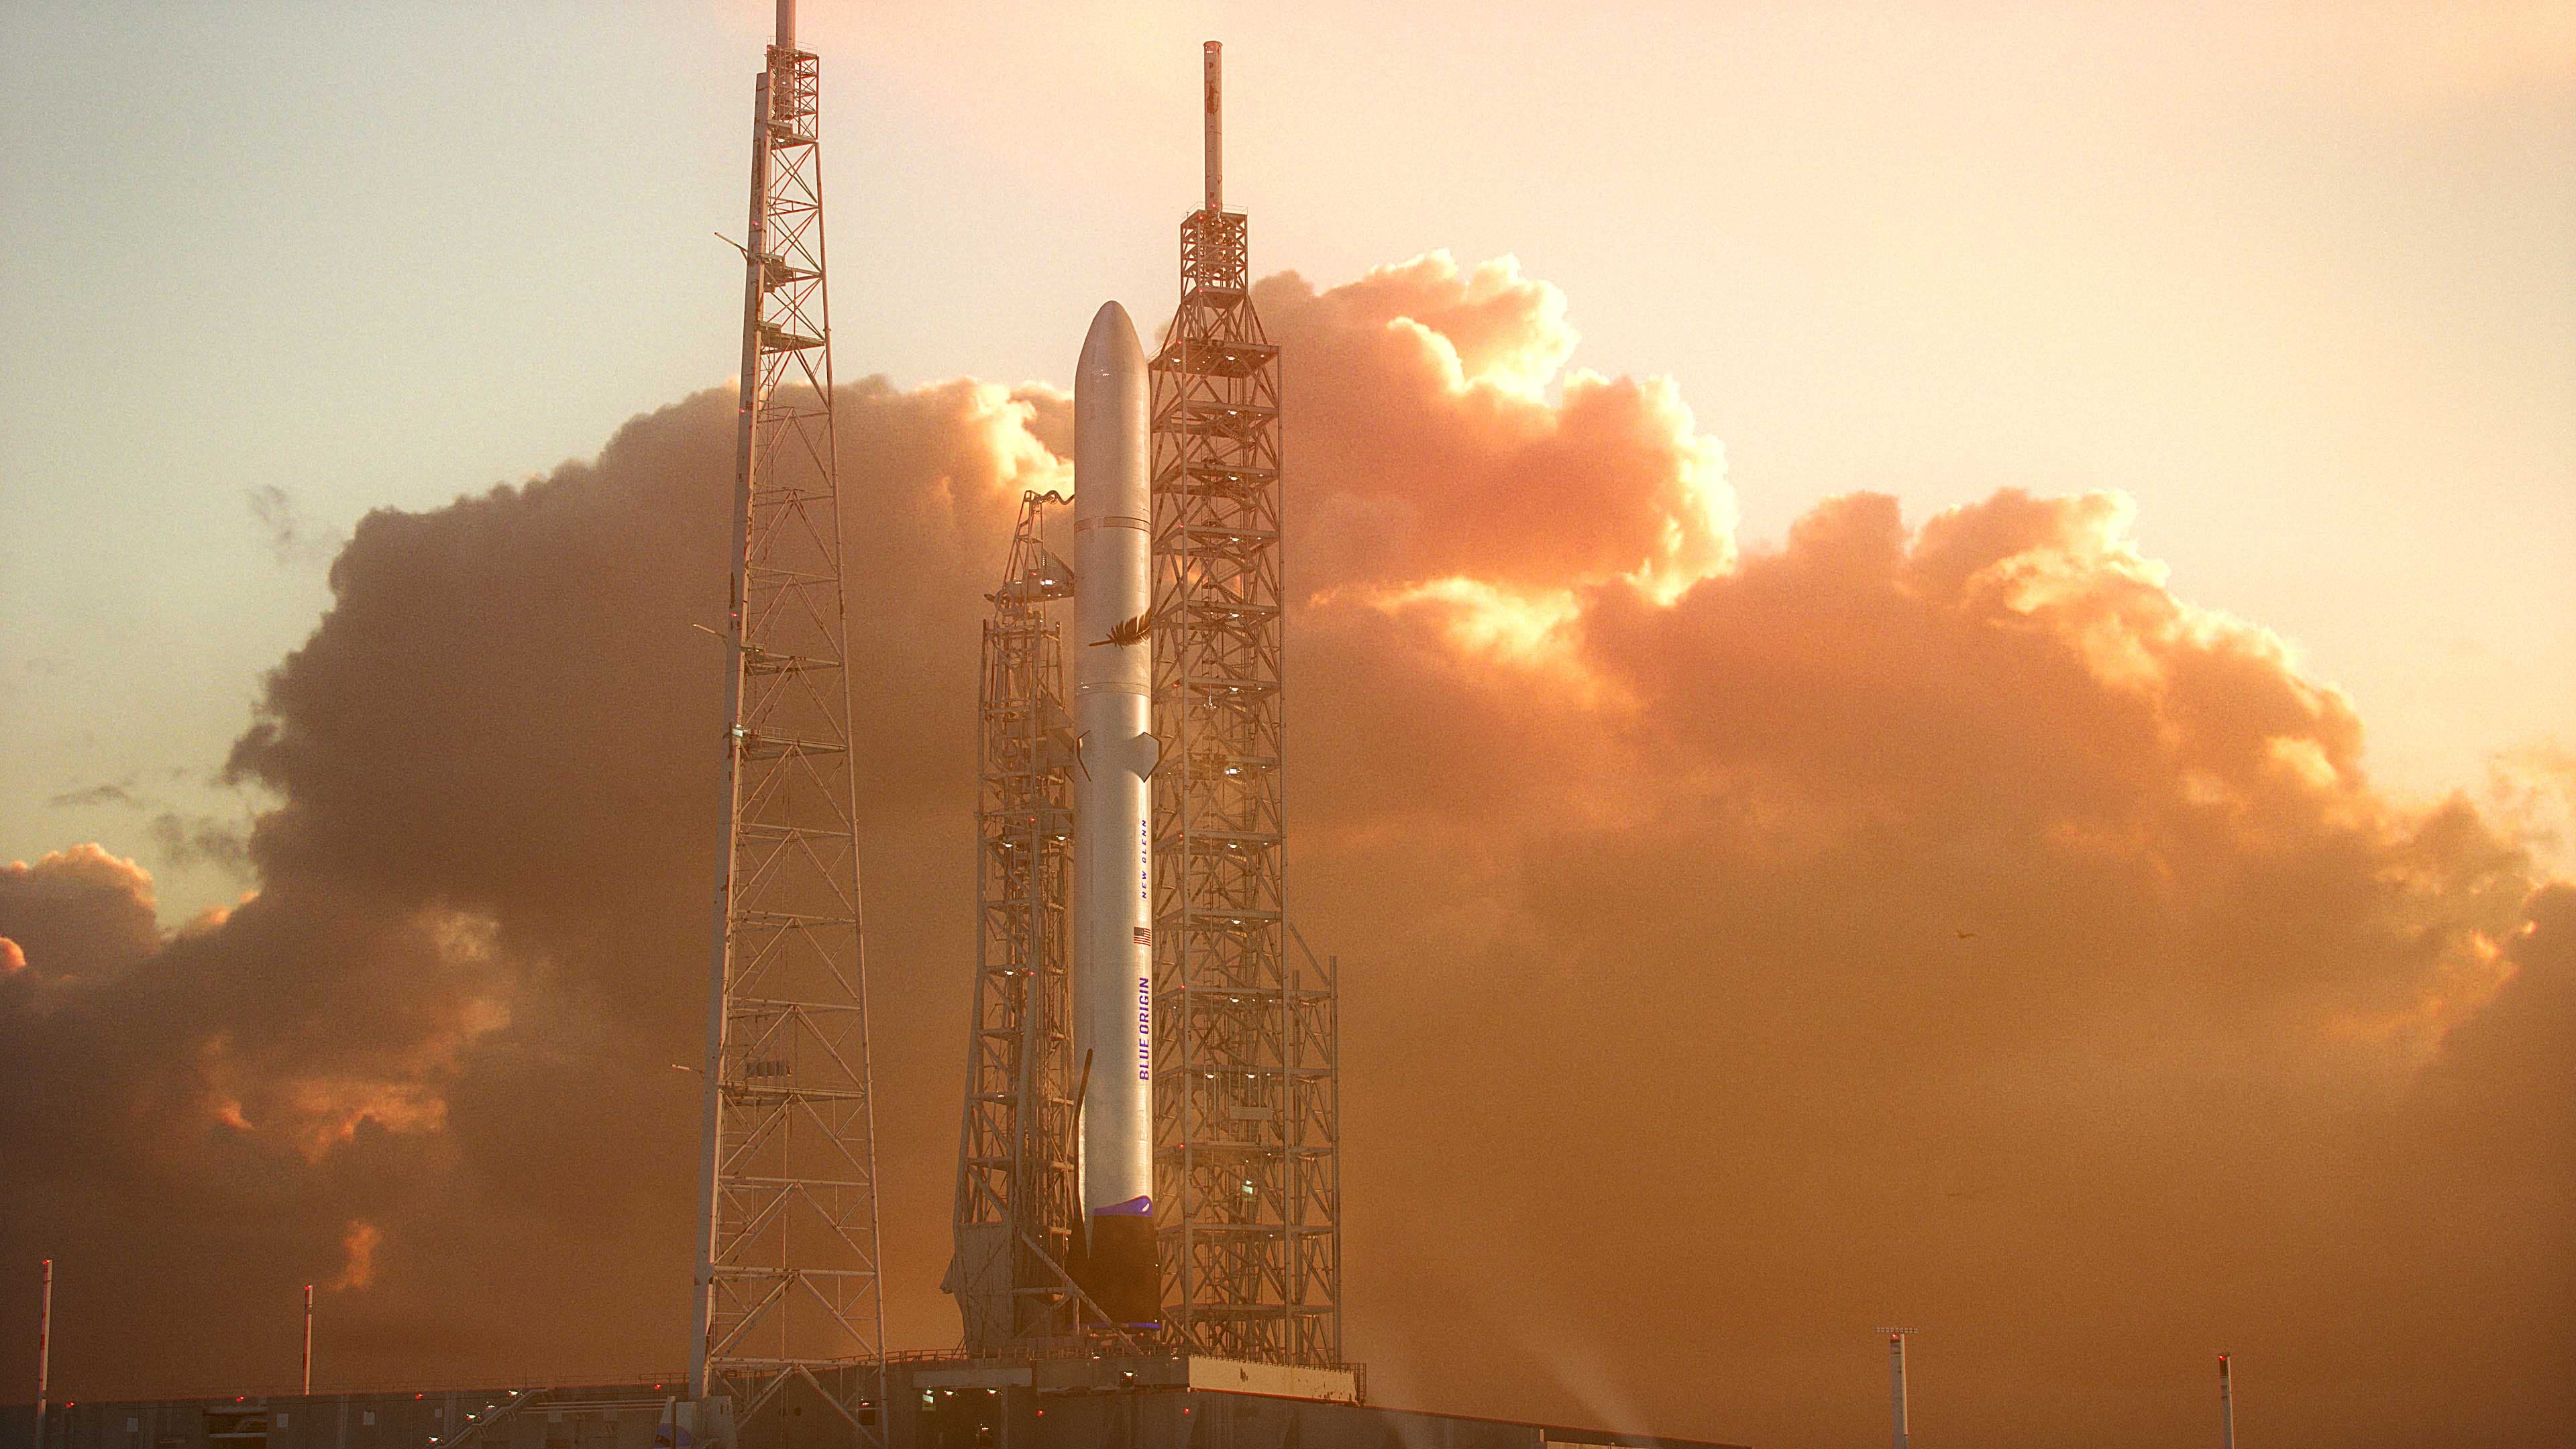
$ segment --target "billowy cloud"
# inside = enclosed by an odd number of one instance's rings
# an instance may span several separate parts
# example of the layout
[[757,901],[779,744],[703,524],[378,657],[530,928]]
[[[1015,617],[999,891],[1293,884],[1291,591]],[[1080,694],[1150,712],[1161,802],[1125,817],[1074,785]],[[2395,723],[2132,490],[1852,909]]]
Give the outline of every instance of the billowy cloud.
[[[1257,293],[1288,370],[1293,914],[1345,963],[1349,1340],[1384,1398],[1797,1445],[1871,1433],[1874,1324],[1913,1319],[1945,1366],[1943,1415],[1995,1443],[2160,1443],[2199,1429],[2211,1349],[2263,1363],[2274,1430],[2321,1443],[2505,1442],[2576,1412],[2559,1365],[2576,1353],[2576,1118],[2562,1076],[2576,1033],[2576,903],[2494,801],[2407,805],[2374,788],[2352,705],[2260,626],[2188,599],[2144,546],[2130,499],[2007,492],[1915,522],[1879,494],[1829,499],[1774,545],[1740,541],[1722,455],[1668,381],[1583,374],[1564,296],[1507,260],[1465,268],[1436,253],[1332,289],[1274,276]],[[260,889],[232,911],[165,938],[139,867],[87,846],[0,873],[0,930],[28,963],[0,977],[1,1151],[29,1185],[0,1243],[96,1266],[100,1302],[156,1302],[84,1365],[86,1396],[250,1371],[248,1353],[175,1327],[282,1283],[344,1282],[377,1378],[578,1373],[679,1356],[696,1113],[691,1077],[716,839],[717,645],[734,400],[711,391],[629,422],[596,459],[425,512],[370,515],[334,561],[332,611],[270,678],[228,773],[275,796],[248,842]],[[841,393],[893,1326],[899,1344],[953,1342],[956,1319],[938,1294],[967,992],[976,625],[1021,491],[1066,484],[1066,399],[964,380],[904,391],[873,379]]]

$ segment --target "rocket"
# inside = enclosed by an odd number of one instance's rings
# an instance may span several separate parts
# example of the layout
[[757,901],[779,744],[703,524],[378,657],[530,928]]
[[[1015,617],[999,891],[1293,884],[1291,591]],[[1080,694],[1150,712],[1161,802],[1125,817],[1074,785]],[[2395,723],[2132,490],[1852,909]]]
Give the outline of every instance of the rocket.
[[1072,713],[1076,736],[1072,977],[1076,1054],[1083,1064],[1078,1132],[1084,1228],[1076,1280],[1113,1322],[1138,1325],[1159,1322],[1161,1289],[1152,1211],[1152,911],[1150,785],[1159,750],[1151,729],[1152,648],[1147,361],[1125,309],[1110,301],[1095,314],[1080,355],[1075,381],[1075,659]]

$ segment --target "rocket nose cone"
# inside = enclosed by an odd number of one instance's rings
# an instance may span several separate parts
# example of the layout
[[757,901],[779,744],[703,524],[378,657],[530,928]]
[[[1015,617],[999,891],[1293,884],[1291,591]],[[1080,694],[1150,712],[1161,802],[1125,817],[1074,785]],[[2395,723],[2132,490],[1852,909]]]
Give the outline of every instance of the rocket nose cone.
[[1085,378],[1103,376],[1130,368],[1141,368],[1144,360],[1140,341],[1131,319],[1121,304],[1109,300],[1097,311],[1088,330],[1078,363],[1078,374]]

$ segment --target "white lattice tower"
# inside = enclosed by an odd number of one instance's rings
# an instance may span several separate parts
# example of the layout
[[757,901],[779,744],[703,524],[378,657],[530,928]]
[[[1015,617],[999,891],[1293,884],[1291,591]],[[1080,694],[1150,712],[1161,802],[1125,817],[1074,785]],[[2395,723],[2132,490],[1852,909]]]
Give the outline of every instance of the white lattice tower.
[[[816,1367],[882,1359],[883,1322],[839,495],[826,280],[817,57],[795,46],[792,3],[780,4],[778,36],[756,85],[728,628],[725,871],[716,906],[703,1121],[702,1226],[692,1339],[692,1396],[731,1395],[737,1424],[747,1424],[790,1379],[815,1380]],[[826,1392],[868,1444],[879,1442],[877,1375],[860,1373],[846,1396]]]

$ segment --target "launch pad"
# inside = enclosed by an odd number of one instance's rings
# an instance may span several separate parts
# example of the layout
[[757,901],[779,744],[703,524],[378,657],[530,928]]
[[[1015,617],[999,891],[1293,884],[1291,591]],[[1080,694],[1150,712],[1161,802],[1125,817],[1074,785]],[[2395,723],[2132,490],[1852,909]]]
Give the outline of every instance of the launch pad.
[[898,1360],[904,1386],[922,1395],[1023,1388],[1040,1395],[1197,1390],[1356,1404],[1363,1398],[1363,1375],[1357,1366],[1315,1367],[1175,1354],[1001,1358],[929,1353]]
[[[1544,1449],[1550,1445],[1628,1446],[1632,1449],[1734,1449],[1730,1447],[1601,1430],[1390,1409],[1361,1402],[1365,1381],[1357,1368],[1293,1366],[1185,1354],[1124,1357],[1006,1360],[929,1356],[888,1366],[887,1449],[1399,1449]],[[763,1449],[747,1436],[743,1449]]]
[[[785,1386],[762,1414],[740,1426],[706,1421],[675,1394],[679,1382],[538,1389],[302,1395],[67,1404],[56,1408],[42,1449],[656,1449],[732,1442],[739,1449],[845,1449],[872,1441],[891,1449],[1540,1449],[1575,1445],[1646,1449],[1743,1449],[1729,1445],[1604,1430],[1391,1409],[1359,1402],[1364,1386],[1360,1371],[1178,1355],[993,1358],[935,1354],[898,1355],[884,1363],[886,1403],[860,1403],[858,1424],[839,1407],[874,1389],[876,1365],[826,1369]],[[34,1442],[28,1410],[0,1410],[0,1449],[30,1449]]]

